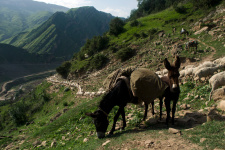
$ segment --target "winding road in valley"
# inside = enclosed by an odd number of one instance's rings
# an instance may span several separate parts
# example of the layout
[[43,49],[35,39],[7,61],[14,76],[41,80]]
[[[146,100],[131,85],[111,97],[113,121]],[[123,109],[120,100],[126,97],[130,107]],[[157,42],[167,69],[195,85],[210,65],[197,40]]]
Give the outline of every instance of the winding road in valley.
[[7,82],[2,85],[0,95],[0,101],[9,99],[11,98],[6,98],[8,93],[11,88],[16,86],[21,85],[28,82],[39,79],[42,79],[50,76],[55,73],[57,72],[54,70],[49,70],[51,71],[47,71],[39,73],[29,75],[18,78],[15,79]]

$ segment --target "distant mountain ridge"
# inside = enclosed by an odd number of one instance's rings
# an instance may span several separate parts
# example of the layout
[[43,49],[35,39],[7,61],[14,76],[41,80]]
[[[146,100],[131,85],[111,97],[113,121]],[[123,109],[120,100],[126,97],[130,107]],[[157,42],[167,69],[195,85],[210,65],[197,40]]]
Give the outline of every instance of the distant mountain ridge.
[[67,13],[61,12],[57,12],[50,17],[47,21],[37,28],[29,32],[23,32],[3,42],[9,44],[25,49],[31,53],[52,55],[53,58],[58,57],[65,58],[63,59],[68,59],[72,57],[73,53],[79,51],[86,41],[94,36],[102,35],[105,32],[109,30],[109,23],[114,17],[110,14],[98,11],[93,7],[85,6],[87,7],[83,7],[71,9]]
[[69,10],[70,9],[65,7],[49,4],[48,4],[31,0],[0,0],[0,41],[2,41],[6,39],[23,31],[32,29],[37,27],[47,20],[51,15],[57,11],[61,11],[65,12]]

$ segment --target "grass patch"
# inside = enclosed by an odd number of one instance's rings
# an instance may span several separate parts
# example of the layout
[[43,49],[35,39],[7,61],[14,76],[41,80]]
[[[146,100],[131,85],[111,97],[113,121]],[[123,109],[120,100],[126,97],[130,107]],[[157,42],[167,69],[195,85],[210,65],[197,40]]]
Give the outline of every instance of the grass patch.
[[[216,148],[221,149],[225,149],[225,144],[224,146],[225,140],[225,122],[223,121],[211,121],[213,122],[208,122],[200,126],[195,127],[193,130],[185,131],[184,132],[184,137],[190,140],[194,143],[198,144],[207,148],[208,149],[214,149]],[[202,138],[204,138],[206,139],[202,142],[200,142]]]

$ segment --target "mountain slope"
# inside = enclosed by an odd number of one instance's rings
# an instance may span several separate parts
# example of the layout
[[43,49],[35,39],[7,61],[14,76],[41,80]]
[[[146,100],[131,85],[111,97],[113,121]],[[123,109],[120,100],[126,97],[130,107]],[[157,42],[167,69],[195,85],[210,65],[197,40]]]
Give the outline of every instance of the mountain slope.
[[13,64],[24,63],[32,63],[37,62],[38,58],[36,55],[28,53],[26,50],[9,45],[5,44],[0,44],[0,64],[10,64],[15,63]]
[[82,7],[80,8],[72,9],[67,12],[68,13],[58,12],[52,16],[44,23],[39,27],[35,29],[30,32],[21,33],[5,41],[5,43],[13,45],[17,47],[20,47],[25,49],[32,53],[45,54],[50,54],[56,57],[65,57],[66,59],[71,58],[73,53],[79,51],[80,47],[84,44],[86,40],[91,38],[94,36],[101,35],[109,29],[109,23],[113,17],[112,15],[105,13],[97,11],[94,7]]
[[0,26],[0,41],[9,38],[14,35],[25,30],[32,29],[39,26],[40,25],[50,17],[54,12],[59,11],[66,11],[69,9],[64,7],[60,6],[43,3],[30,0],[1,0],[0,3],[0,21],[1,19]]

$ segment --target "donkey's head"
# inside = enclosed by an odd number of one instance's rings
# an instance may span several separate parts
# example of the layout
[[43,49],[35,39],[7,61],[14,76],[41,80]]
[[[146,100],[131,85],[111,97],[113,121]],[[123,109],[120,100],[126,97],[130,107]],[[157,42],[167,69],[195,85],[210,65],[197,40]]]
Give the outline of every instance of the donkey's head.
[[98,138],[103,138],[105,137],[105,133],[109,124],[109,120],[108,122],[107,114],[102,110],[101,109],[97,110],[93,113],[86,113],[86,115],[92,117],[95,125]]
[[178,79],[180,75],[179,72],[180,64],[181,64],[179,56],[176,56],[176,59],[174,65],[171,65],[167,59],[164,60],[164,65],[165,67],[168,71],[168,75],[169,81],[170,91],[173,92],[179,92],[180,88],[179,87],[179,81]]

